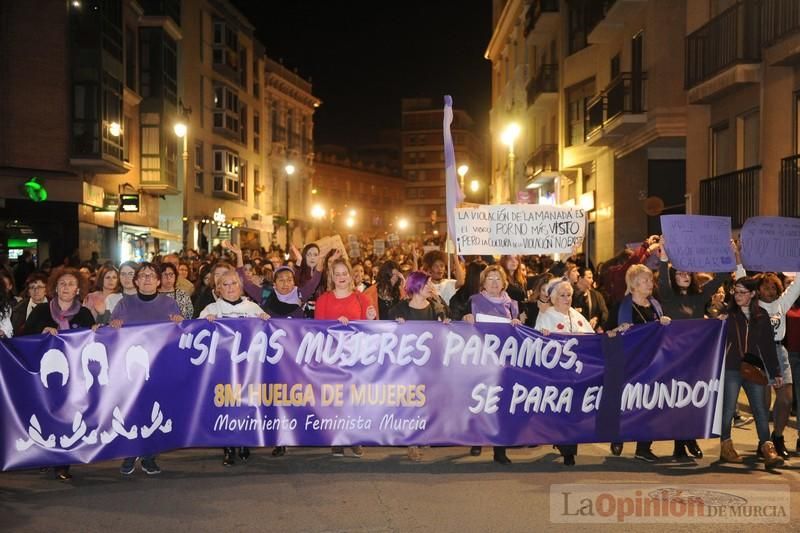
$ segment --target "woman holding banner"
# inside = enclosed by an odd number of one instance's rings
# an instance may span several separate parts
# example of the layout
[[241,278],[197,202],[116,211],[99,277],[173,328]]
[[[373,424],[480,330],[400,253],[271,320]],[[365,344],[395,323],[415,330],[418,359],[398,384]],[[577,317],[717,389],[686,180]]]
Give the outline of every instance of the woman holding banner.
[[[137,294],[125,296],[112,313],[109,325],[115,328],[120,328],[123,324],[128,325],[149,322],[165,322],[171,320],[178,323],[183,320],[179,307],[175,300],[157,292],[161,282],[161,277],[158,267],[151,263],[145,262],[140,264],[133,281],[137,289]],[[141,468],[147,475],[161,474],[161,470],[157,464],[153,455],[141,456]],[[135,468],[137,457],[128,457],[123,460],[119,472],[126,476],[132,474]]]
[[[315,320],[336,320],[345,325],[351,320],[377,320],[377,311],[365,295],[355,290],[351,267],[348,261],[337,254],[333,256],[328,275],[327,285],[328,291],[323,293],[317,298],[315,306]],[[332,453],[333,457],[344,457],[344,446],[332,446]],[[361,457],[364,449],[359,445],[353,445],[351,449],[355,457]]]
[[[725,372],[722,415],[720,462],[742,463],[742,458],[735,450],[731,437],[731,427],[738,400],[740,388],[744,388],[753,413],[759,440],[758,450],[767,467],[782,464],[784,460],[777,452],[770,436],[768,411],[764,399],[767,376],[774,376],[771,386],[776,389],[784,386],[778,359],[769,315],[760,307],[757,293],[760,281],[749,277],[736,279],[733,291],[733,300],[727,314],[719,317],[727,321],[727,349],[725,359]],[[766,369],[767,374],[763,374],[759,367]]]
[[[508,280],[502,267],[498,265],[489,265],[481,272],[480,279],[481,291],[470,297],[471,313],[464,316],[462,320],[471,323],[484,321],[481,315],[504,318],[512,325],[516,326],[521,324],[519,317],[519,310],[517,302],[510,297],[506,291]],[[511,460],[507,457],[506,447],[495,446],[494,451],[494,461],[503,465],[511,464]],[[470,455],[480,455],[480,447],[472,447]]]
[[[82,306],[80,295],[88,293],[88,281],[79,271],[73,268],[61,268],[53,271],[48,281],[49,302],[37,305],[28,317],[23,328],[23,335],[44,333],[55,335],[60,331],[95,326],[95,321],[90,310]],[[69,471],[69,465],[62,465],[54,468],[56,480],[67,481],[73,478]]]
[[[546,335],[550,333],[567,334],[594,334],[594,331],[588,319],[575,309],[571,307],[573,292],[572,284],[568,280],[558,279],[547,285],[547,290],[550,306],[538,314],[535,329]],[[556,446],[562,455],[565,466],[575,466],[575,457],[577,450],[577,444],[562,444]]]
[[[408,320],[419,320],[449,322],[447,307],[434,297],[434,290],[430,281],[430,276],[426,273],[418,270],[409,275],[406,284],[406,291],[408,298],[400,301],[389,312],[389,318],[402,323]],[[407,451],[408,457],[412,462],[420,462],[422,458],[422,453],[419,446],[409,446]]]
[[[665,315],[660,303],[653,297],[654,279],[653,272],[646,266],[642,264],[631,265],[625,274],[625,280],[627,288],[626,294],[619,305],[617,315],[617,322],[620,326],[628,324],[644,324],[652,322],[657,322],[667,326],[672,320]],[[637,443],[635,458],[648,462],[655,462],[659,458],[651,451],[652,441],[642,441]],[[622,455],[623,443],[611,443],[611,453],[616,456]]]
[[[659,246],[659,296],[665,314],[675,320],[686,319],[703,319],[706,311],[706,305],[724,282],[724,276],[716,276],[701,286],[696,273],[675,270],[669,266],[668,258],[665,247],[665,241],[662,236]],[[673,459],[684,459],[688,457],[687,452],[698,459],[703,457],[703,453],[696,440],[676,440],[674,444]]]

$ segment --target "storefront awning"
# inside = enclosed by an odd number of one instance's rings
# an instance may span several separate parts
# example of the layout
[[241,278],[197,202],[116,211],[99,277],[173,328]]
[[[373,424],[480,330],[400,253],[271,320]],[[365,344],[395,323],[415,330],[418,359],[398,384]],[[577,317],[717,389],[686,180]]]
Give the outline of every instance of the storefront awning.
[[180,243],[184,240],[182,236],[174,233],[164,231],[160,229],[156,228],[150,228],[149,231],[150,236],[162,240],[167,240],[176,242]]

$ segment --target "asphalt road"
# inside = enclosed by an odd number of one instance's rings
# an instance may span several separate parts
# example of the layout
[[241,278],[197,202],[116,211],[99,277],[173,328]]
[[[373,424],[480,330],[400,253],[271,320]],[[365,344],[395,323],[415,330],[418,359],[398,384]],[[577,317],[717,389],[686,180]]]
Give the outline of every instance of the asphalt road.
[[[726,484],[733,490],[766,483],[778,491],[791,488],[791,517],[800,516],[800,456],[781,468],[768,471],[752,458],[736,466],[718,464],[718,440],[700,441],[706,457],[697,461],[677,463],[666,459],[651,465],[632,458],[634,445],[629,443],[621,457],[609,456],[608,445],[581,445],[576,467],[565,468],[555,450],[547,447],[510,449],[511,466],[492,463],[490,447],[479,457],[470,457],[467,447],[425,448],[422,463],[409,462],[404,448],[367,448],[363,458],[331,458],[329,448],[291,448],[285,457],[272,458],[269,449],[258,449],[247,463],[224,468],[219,449],[178,450],[159,457],[162,475],[146,476],[139,468],[131,478],[119,475],[117,461],[74,467],[72,482],[53,481],[51,472],[21,471],[0,474],[0,531],[157,531],[270,531],[351,532],[440,531],[583,531],[588,530],[719,531],[722,525],[684,521],[680,523],[635,525],[552,523],[549,492],[553,484],[652,483],[673,487],[694,484]],[[753,454],[756,440],[753,424],[733,431],[741,454]],[[796,531],[799,526],[789,523],[762,525],[771,531]],[[653,450],[660,455],[671,455],[672,443],[656,443]],[[752,531],[753,524],[724,525],[726,531]],[[787,429],[786,438],[793,451],[796,437],[795,429]]]

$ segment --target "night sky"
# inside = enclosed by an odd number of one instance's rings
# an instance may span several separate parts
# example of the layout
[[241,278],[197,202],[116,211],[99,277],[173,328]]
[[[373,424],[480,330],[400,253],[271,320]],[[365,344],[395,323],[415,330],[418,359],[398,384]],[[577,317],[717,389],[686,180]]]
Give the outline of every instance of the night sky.
[[491,63],[483,57],[491,35],[491,0],[405,0],[401,1],[231,0],[234,5],[255,25],[257,38],[265,45],[267,54],[312,81],[314,94],[324,102],[315,114],[315,144],[341,144],[347,146],[370,142],[380,129],[400,127],[400,98],[429,96],[440,106],[444,94],[453,94],[455,108],[466,108],[483,132],[487,130],[491,87]]

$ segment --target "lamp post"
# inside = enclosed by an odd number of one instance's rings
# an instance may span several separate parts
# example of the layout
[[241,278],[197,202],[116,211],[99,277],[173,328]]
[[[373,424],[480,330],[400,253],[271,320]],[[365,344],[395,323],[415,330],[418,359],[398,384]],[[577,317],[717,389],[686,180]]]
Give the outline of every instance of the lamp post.
[[314,227],[317,238],[321,237],[319,229],[319,223],[321,219],[325,217],[327,210],[320,204],[315,204],[311,210],[311,215],[314,221]]
[[457,174],[459,175],[460,179],[460,185],[462,192],[464,189],[464,178],[467,173],[469,170],[469,166],[465,164],[461,164],[457,169]]
[[285,215],[286,235],[286,248],[287,254],[291,244],[291,239],[289,217],[289,184],[290,176],[294,174],[296,169],[293,164],[287,164],[284,168],[286,178],[285,181],[285,207],[286,211]]
[[516,139],[519,135],[520,129],[519,125],[515,123],[511,123],[506,128],[501,135],[501,142],[508,147],[509,186],[511,194],[515,197],[517,190],[515,179],[515,161],[514,144]]
[[182,139],[183,149],[182,153],[183,191],[183,205],[182,209],[183,213],[182,217],[186,221],[183,225],[183,247],[184,251],[188,249],[188,220],[187,216],[188,210],[188,126],[183,122],[179,122],[174,125],[174,132],[177,137]]

